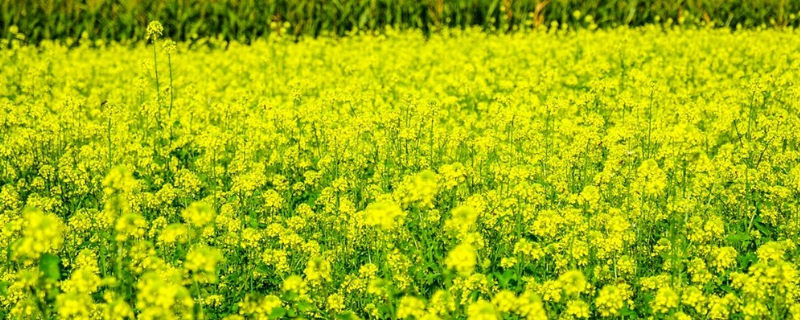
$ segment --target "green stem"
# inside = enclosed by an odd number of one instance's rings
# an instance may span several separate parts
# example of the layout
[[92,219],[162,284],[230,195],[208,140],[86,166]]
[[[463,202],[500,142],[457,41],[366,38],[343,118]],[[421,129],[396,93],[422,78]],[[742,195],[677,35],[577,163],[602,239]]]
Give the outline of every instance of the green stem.
[[170,103],[168,111],[168,115],[171,119],[171,111],[173,107],[174,94],[173,93],[174,89],[173,84],[173,75],[171,61],[171,56],[172,55],[168,54],[168,59],[170,87]]
[[203,306],[201,301],[200,303],[200,297],[201,293],[199,285],[196,279],[193,279],[193,287],[198,302],[195,304],[193,312],[194,312],[194,319],[200,319],[200,316],[203,315]]
[[111,116],[111,111],[106,102],[102,102],[107,108],[108,115],[107,122],[108,152],[108,167],[110,171],[113,165],[112,148],[112,139],[111,135],[112,131],[111,125],[112,119],[111,121],[112,114]]
[[153,51],[154,63],[155,75],[157,94],[157,104],[160,108],[160,101],[161,103],[160,96],[160,86],[158,73],[157,62],[157,50],[156,41],[154,38],[153,43]]

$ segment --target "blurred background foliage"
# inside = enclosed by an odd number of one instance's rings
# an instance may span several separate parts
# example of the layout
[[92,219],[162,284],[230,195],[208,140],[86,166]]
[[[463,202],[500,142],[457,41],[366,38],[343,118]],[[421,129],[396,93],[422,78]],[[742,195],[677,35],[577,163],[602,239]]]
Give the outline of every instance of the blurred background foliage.
[[552,26],[555,21],[561,25],[601,28],[625,25],[636,26],[651,23],[669,23],[689,25],[710,25],[733,28],[740,27],[797,27],[800,10],[800,0],[77,0],[0,0],[0,34],[7,38],[12,32],[24,35],[27,41],[35,43],[44,39],[78,39],[83,36],[96,40],[112,40],[119,41],[143,39],[147,23],[156,19],[163,23],[168,37],[177,40],[219,36],[225,39],[246,42],[273,32],[285,32],[301,36],[344,35],[355,30],[382,30],[388,25],[398,29],[417,28],[428,34],[444,27],[461,27],[478,26],[488,30],[503,32],[539,26]]

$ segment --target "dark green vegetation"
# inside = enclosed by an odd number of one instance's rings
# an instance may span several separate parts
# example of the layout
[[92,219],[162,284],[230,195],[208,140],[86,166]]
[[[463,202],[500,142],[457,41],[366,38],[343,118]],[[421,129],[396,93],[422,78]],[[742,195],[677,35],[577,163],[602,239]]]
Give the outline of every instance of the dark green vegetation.
[[158,20],[164,22],[166,35],[175,40],[191,39],[195,37],[221,36],[226,39],[246,41],[281,29],[285,22],[290,22],[290,28],[282,30],[295,35],[314,36],[328,33],[343,35],[352,30],[380,30],[387,26],[399,28],[418,28],[428,33],[443,27],[479,26],[489,30],[506,31],[542,25],[548,26],[553,22],[575,26],[591,27],[634,26],[651,23],[663,23],[670,20],[688,25],[709,25],[732,27],[778,27],[797,26],[800,9],[800,0],[441,0],[79,0],[0,0],[0,35],[5,38],[14,36],[10,31],[17,29],[28,41],[36,43],[44,39],[79,39],[84,33],[91,39],[116,40],[143,39],[148,21]]

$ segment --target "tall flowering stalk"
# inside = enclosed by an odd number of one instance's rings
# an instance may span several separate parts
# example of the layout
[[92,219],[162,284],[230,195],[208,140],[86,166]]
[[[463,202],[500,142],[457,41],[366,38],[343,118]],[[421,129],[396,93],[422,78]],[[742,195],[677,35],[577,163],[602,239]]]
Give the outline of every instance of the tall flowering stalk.
[[147,30],[147,36],[146,40],[152,40],[153,46],[153,54],[155,75],[157,99],[157,104],[161,104],[160,91],[160,86],[158,73],[157,58],[157,53],[156,44],[158,37],[162,36],[163,32],[163,26],[157,21],[153,21],[148,25]]
[[165,40],[164,43],[163,50],[167,55],[168,60],[169,76],[169,97],[170,99],[168,111],[168,116],[171,117],[172,108],[173,108],[174,97],[173,76],[171,58],[172,54],[174,54],[176,50],[176,45],[174,41],[170,40]]

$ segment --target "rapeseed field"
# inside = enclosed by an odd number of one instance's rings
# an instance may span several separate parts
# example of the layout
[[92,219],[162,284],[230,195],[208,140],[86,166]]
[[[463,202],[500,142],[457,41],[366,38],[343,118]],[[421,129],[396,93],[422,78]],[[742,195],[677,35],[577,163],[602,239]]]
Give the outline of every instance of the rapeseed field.
[[299,38],[284,36],[290,25],[273,24],[276,31],[247,45],[214,37],[172,42],[157,21],[146,29],[147,41],[117,42],[86,38],[28,44],[14,27],[0,49],[0,319],[279,319],[800,319],[800,57],[800,37],[794,29],[677,27],[666,24],[611,28],[538,28],[494,35],[476,28],[448,29],[427,36],[419,29],[354,32],[344,37]]

